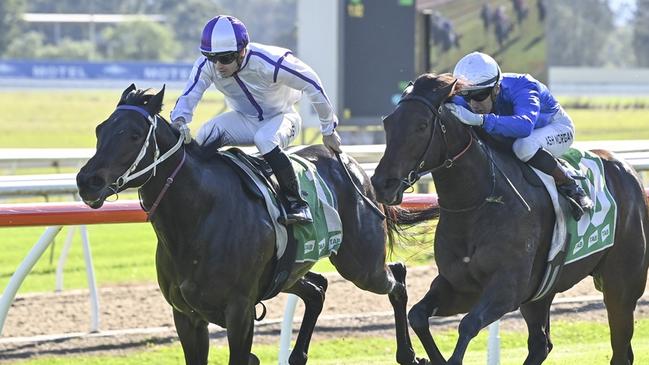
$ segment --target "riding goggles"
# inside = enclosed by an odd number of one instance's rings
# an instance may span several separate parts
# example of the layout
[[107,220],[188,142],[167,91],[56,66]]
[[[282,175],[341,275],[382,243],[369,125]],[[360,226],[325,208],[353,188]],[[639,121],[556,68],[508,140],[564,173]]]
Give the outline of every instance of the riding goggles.
[[463,90],[459,91],[459,95],[464,98],[466,102],[468,102],[472,100],[479,102],[483,101],[488,98],[491,94],[493,88],[489,87],[490,88],[486,88],[477,90]]
[[232,52],[219,53],[201,52],[210,62],[215,63],[220,63],[224,65],[229,64],[233,62],[237,59],[239,52],[234,51]]

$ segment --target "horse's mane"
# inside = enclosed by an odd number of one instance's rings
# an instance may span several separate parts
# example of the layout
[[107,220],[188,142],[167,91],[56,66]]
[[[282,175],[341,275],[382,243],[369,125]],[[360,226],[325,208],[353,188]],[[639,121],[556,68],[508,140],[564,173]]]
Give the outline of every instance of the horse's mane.
[[456,78],[450,73],[437,74],[433,73],[426,73],[419,76],[414,83],[412,93],[415,95],[423,95],[432,90],[436,90],[450,85],[456,82],[451,96],[454,96],[466,84],[461,80]]
[[213,159],[216,156],[218,156],[218,149],[226,145],[226,141],[223,134],[216,139],[212,141],[205,144],[199,145],[196,141],[192,141],[192,145],[195,145],[195,155],[201,160],[205,161]]

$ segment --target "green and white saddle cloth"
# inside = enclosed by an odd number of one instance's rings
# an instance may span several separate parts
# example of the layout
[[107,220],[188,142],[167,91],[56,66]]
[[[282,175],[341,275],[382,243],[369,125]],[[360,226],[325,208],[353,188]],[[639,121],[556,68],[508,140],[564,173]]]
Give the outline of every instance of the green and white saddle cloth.
[[[607,187],[602,160],[596,155],[590,152],[572,148],[561,157],[565,162],[572,175],[585,177],[585,180],[576,180],[595,204],[593,211],[587,212],[577,222],[573,217],[570,211],[564,211],[559,203],[559,195],[553,178],[533,168],[544,184],[552,200],[556,217],[551,247],[548,256],[548,268],[537,291],[532,300],[540,299],[548,293],[559,275],[562,266],[572,263],[612,246],[614,242],[617,207],[615,202]],[[566,242],[569,236],[570,241]]]
[[616,225],[617,205],[606,185],[603,163],[599,157],[588,151],[581,151],[571,148],[562,158],[569,163],[576,174],[587,177],[585,180],[578,180],[578,182],[595,204],[593,211],[586,214],[578,222],[570,217],[567,221],[567,230],[571,237],[565,263],[568,264],[579,260],[613,245]]
[[320,176],[312,163],[296,155],[289,155],[299,179],[301,196],[308,203],[314,222],[310,224],[293,224],[294,236],[298,243],[296,262],[315,261],[337,252],[342,241],[342,226],[340,218],[335,206],[337,205],[333,194]]
[[[342,241],[342,224],[336,208],[337,204],[334,196],[312,163],[296,155],[289,155],[299,181],[301,197],[308,203],[314,222],[305,224],[293,224],[293,234],[297,242],[296,262],[315,261],[333,254],[337,253]],[[239,160],[237,156],[227,151],[221,151],[222,155],[227,157],[243,170],[258,188],[264,198],[265,204],[274,226],[277,250],[277,258],[281,257],[286,249],[288,236],[286,227],[278,222],[280,214],[279,203],[269,188],[247,164]]]

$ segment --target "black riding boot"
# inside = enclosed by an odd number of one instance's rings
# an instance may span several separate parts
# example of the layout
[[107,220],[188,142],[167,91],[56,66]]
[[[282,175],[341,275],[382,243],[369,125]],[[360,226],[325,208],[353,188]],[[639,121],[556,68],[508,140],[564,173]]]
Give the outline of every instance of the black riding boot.
[[578,220],[582,217],[585,211],[593,209],[594,205],[592,201],[581,187],[577,184],[575,179],[569,174],[568,170],[561,166],[558,162],[547,150],[539,149],[537,153],[527,162],[532,166],[553,177],[557,186],[558,192],[567,198],[571,206],[571,210],[574,218]]
[[299,193],[299,184],[292,165],[287,157],[278,146],[270,152],[264,155],[265,160],[267,161],[273,170],[280,186],[282,192],[286,198],[287,202],[285,205],[286,216],[285,220],[281,223],[286,225],[296,223],[309,223],[313,222],[308,203],[302,199]]

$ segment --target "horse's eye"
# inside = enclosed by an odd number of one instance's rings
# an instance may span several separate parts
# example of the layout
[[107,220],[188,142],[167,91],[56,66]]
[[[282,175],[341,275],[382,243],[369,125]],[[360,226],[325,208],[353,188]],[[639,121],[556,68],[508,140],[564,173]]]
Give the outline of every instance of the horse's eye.
[[139,134],[133,134],[132,133],[131,138],[133,141],[137,141],[141,138]]
[[417,128],[418,133],[419,132],[421,132],[425,131],[428,126],[428,123],[420,123]]

